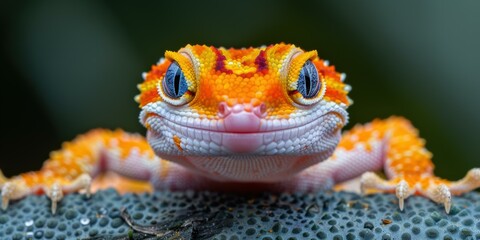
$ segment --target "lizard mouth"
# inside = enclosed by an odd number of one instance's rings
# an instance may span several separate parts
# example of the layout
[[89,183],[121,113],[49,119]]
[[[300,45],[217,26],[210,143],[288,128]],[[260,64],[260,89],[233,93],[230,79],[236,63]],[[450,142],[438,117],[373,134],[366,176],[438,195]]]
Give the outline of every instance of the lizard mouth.
[[174,121],[154,113],[149,113],[147,118],[143,121],[148,122],[148,118],[153,118],[161,120],[165,124],[175,130],[183,132],[186,130],[190,129],[194,131],[201,131],[225,134],[243,135],[275,133],[282,132],[290,130],[306,128],[310,127],[316,123],[320,122],[328,115],[333,115],[339,119],[337,126],[341,128],[345,125],[346,121],[344,116],[337,112],[330,112],[310,120],[295,121],[294,123],[288,121],[272,120],[262,120],[262,121],[257,131],[227,131],[223,125],[222,120],[207,120],[215,122],[212,124],[207,124],[203,123],[202,125],[185,124]]
[[149,127],[149,131],[153,131],[157,135],[174,135],[183,145],[182,150],[194,150],[190,154],[201,155],[222,155],[230,153],[257,154],[265,155],[282,154],[294,154],[301,149],[307,140],[311,144],[318,140],[323,138],[322,135],[337,132],[342,128],[345,123],[345,119],[340,113],[334,112],[330,112],[307,121],[290,121],[291,124],[287,124],[274,120],[263,120],[257,131],[243,132],[237,132],[225,131],[221,125],[221,121],[211,125],[208,129],[190,124],[184,124],[178,123],[153,113],[149,115],[145,121]]
[[341,113],[334,111],[318,116],[314,116],[302,117],[296,120],[276,119],[270,120],[262,119],[262,120],[257,130],[251,131],[230,131],[226,129],[223,120],[210,119],[205,119],[202,121],[190,121],[185,119],[185,118],[173,120],[155,113],[149,112],[143,118],[144,125],[149,126],[149,119],[152,118],[158,119],[170,126],[175,128],[176,127],[184,128],[201,131],[214,132],[226,134],[250,134],[273,133],[305,127],[323,119],[328,115],[332,115],[338,118],[338,125],[341,125],[340,128],[346,124],[346,118]]

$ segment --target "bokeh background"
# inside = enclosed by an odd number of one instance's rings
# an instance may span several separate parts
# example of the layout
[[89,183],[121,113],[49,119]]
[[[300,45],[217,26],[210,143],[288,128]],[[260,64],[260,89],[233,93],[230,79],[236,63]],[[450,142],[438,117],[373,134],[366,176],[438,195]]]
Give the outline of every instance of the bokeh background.
[[1,38],[0,76],[1,80],[0,168],[8,176],[39,168],[51,150],[59,148],[62,142],[92,128],[122,128],[129,131],[145,133],[137,118],[138,108],[132,97],[137,94],[136,84],[142,81],[141,74],[160,58],[166,50],[176,50],[188,43],[197,43],[229,47],[258,46],[282,41],[295,44],[307,50],[317,49],[321,57],[327,59],[341,71],[347,73],[347,81],[354,88],[350,96],[355,102],[350,109],[351,122],[347,128],[379,117],[384,118],[394,114],[406,116],[420,129],[421,136],[427,139],[427,146],[434,154],[438,175],[454,179],[462,177],[467,170],[480,164],[479,144],[480,128],[479,94],[480,86],[480,1],[223,1],[138,1],[126,3],[117,1],[7,1],[0,2]]

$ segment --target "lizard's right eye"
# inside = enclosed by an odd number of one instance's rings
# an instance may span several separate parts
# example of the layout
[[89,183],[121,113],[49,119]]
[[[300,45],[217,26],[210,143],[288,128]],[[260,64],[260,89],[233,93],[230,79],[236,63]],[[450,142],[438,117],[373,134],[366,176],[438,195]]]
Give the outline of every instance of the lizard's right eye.
[[189,90],[190,86],[190,82],[185,75],[180,66],[176,61],[172,61],[170,65],[165,73],[164,77],[158,87],[158,91],[164,100],[169,103],[176,106],[180,106],[185,104],[189,102],[193,99],[194,93]]

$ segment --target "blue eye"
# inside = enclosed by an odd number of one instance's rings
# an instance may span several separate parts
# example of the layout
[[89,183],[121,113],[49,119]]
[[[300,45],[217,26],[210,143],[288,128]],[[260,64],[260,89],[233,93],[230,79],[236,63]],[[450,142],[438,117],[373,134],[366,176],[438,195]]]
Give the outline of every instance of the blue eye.
[[303,66],[300,72],[300,74],[297,83],[297,89],[302,95],[305,99],[313,98],[318,94],[321,87],[321,84],[317,70],[314,64],[309,60],[303,65]]
[[185,76],[177,62],[172,62],[166,72],[164,81],[163,82],[163,87],[165,92],[168,96],[172,98],[177,99],[183,96],[186,92],[188,88],[188,85]]

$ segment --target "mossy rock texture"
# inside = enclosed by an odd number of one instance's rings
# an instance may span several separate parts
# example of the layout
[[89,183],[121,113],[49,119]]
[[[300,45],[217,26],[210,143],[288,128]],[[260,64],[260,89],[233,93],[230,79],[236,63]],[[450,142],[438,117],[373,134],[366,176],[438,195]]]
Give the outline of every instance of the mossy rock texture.
[[[404,211],[399,211],[397,198],[391,194],[378,194],[363,196],[354,193],[329,191],[316,193],[274,194],[270,193],[250,194],[242,194],[207,192],[175,192],[161,191],[153,193],[120,195],[113,189],[96,192],[90,199],[80,194],[70,194],[63,199],[56,214],[52,215],[50,211],[50,201],[44,196],[30,196],[24,199],[12,202],[8,210],[0,212],[0,239],[273,239],[480,239],[480,193],[473,192],[453,199],[454,204],[449,215],[442,206],[422,197],[412,196],[406,200]],[[122,217],[125,212],[133,223],[130,227]]]

